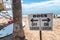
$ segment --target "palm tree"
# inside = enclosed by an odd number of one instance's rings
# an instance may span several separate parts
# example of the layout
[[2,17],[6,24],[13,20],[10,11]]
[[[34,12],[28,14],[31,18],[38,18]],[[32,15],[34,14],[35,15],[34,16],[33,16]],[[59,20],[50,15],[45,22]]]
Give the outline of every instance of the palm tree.
[[14,25],[13,30],[13,34],[14,40],[25,40],[24,29],[23,31],[22,22],[22,9],[21,4],[21,0],[12,0],[12,3],[13,15],[14,24],[13,27]]

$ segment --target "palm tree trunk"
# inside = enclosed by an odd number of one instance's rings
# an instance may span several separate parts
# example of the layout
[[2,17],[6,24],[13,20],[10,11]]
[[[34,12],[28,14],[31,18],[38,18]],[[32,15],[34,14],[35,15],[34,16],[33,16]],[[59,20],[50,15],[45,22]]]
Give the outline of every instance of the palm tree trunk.
[[25,40],[24,29],[23,31],[22,22],[22,9],[21,4],[21,0],[12,0],[12,3],[13,15],[14,24],[13,27],[14,25],[13,30],[13,34],[14,40]]

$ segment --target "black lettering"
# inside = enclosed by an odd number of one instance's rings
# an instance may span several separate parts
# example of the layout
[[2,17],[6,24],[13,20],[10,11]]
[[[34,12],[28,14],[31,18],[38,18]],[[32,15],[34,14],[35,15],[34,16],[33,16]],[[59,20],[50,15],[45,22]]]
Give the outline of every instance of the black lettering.
[[34,15],[33,15],[34,18],[38,16]]

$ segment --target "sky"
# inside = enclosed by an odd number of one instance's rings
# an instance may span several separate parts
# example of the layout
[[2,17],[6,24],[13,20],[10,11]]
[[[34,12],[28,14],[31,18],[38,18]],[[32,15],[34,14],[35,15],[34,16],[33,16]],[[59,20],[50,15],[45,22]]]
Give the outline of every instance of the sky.
[[22,0],[24,4],[35,3],[47,1],[50,1],[48,0]]
[[31,14],[44,13],[51,13],[56,14],[60,14],[59,10],[60,12],[60,0],[22,0],[22,13],[25,14]]
[[[47,13],[60,14],[59,10],[60,12],[60,0],[21,0],[22,6],[22,13],[23,15],[34,14],[36,14]],[[7,8],[11,7],[12,2],[11,1],[11,0],[6,1],[9,3],[5,4],[8,6],[6,6]],[[12,10],[10,10],[9,12],[10,16],[12,14]],[[4,0],[4,2],[5,2],[5,1]]]

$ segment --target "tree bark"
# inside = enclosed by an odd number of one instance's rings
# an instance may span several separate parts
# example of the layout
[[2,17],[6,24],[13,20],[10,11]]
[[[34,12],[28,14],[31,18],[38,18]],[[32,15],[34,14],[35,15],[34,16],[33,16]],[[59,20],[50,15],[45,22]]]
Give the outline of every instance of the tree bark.
[[16,40],[25,40],[24,29],[23,31],[22,22],[22,9],[21,4],[21,0],[12,0],[12,4],[13,14],[13,18],[14,22],[13,27],[14,25],[13,30],[13,39]]

